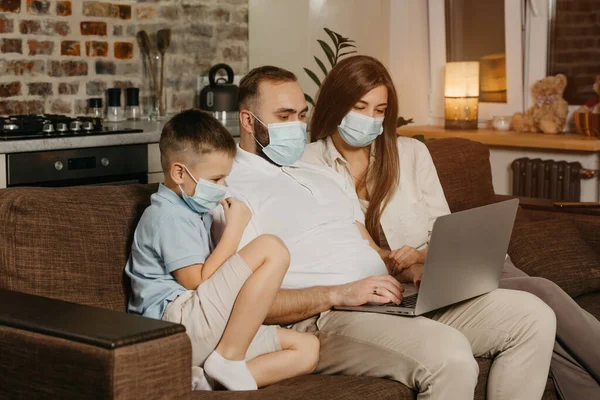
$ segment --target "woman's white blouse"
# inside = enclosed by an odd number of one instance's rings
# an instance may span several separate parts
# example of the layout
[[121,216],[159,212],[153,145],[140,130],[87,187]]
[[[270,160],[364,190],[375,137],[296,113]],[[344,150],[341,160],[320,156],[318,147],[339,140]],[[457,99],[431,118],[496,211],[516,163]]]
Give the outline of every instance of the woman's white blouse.
[[[436,218],[450,213],[448,205],[434,165],[427,147],[421,141],[399,136],[397,141],[400,163],[399,184],[390,202],[383,212],[381,219],[381,226],[391,249],[396,249],[406,245],[417,248],[422,248],[426,246],[433,224]],[[348,163],[336,149],[331,137],[307,145],[303,157],[303,161],[326,165],[334,169],[354,185],[354,181]],[[374,160],[374,152],[371,146],[371,165]]]

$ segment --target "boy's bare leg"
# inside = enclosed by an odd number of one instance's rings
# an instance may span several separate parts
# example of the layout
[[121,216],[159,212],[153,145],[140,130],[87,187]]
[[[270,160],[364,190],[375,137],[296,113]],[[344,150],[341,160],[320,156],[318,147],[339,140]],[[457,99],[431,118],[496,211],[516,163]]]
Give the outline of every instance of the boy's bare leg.
[[290,258],[288,250],[280,239],[271,235],[264,235],[255,239],[239,251],[239,255],[244,259],[253,272],[244,284],[237,297],[223,334],[214,352],[209,356],[204,365],[207,374],[230,390],[247,390],[256,389],[256,383],[245,364],[244,360],[249,347],[265,318],[279,290],[285,274],[289,265]]
[[255,239],[239,251],[240,256],[244,259],[253,272],[239,292],[226,328],[216,349],[223,357],[232,360],[244,360],[248,349],[260,326],[262,325],[280,287],[289,264],[289,252],[281,240],[274,236],[264,235]]
[[304,333],[282,328],[277,328],[278,335],[282,349],[281,351],[265,354],[255,358],[248,362],[247,366],[257,383],[258,387],[262,387],[277,382],[294,377],[309,374],[315,370],[318,361],[319,349],[319,341],[317,337],[309,333]]

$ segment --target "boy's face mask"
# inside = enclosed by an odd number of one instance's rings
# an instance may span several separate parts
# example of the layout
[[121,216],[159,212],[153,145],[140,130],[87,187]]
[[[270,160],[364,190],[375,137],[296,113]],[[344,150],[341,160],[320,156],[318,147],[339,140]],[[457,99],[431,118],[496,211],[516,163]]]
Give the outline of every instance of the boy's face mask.
[[186,171],[194,181],[196,184],[195,190],[193,196],[188,196],[179,184],[184,202],[194,211],[198,213],[206,213],[211,211],[219,205],[219,201],[223,200],[226,194],[227,188],[224,186],[213,183],[202,179],[196,180],[186,166],[184,167]]

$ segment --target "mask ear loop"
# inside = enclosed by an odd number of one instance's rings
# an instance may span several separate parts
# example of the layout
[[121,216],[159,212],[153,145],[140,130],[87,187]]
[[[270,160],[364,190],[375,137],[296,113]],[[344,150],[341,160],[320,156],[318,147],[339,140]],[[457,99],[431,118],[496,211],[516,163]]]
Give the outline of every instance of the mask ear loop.
[[[268,129],[268,126],[261,121],[255,114],[248,110],[249,113],[264,126]],[[265,148],[257,139],[253,132],[251,133],[256,143],[264,150]]]
[[198,184],[198,182],[186,166],[182,164],[182,165],[187,172],[196,184]]
[[[198,184],[198,182],[186,166],[182,164],[183,167],[195,183],[197,186]],[[184,191],[180,184],[179,186],[178,184],[180,191],[181,191],[183,195],[187,195]]]

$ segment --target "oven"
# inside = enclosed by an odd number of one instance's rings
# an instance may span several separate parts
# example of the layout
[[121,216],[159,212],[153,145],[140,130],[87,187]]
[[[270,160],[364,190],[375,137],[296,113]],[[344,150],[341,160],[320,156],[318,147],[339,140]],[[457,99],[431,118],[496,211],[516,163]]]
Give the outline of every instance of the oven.
[[44,151],[8,154],[6,158],[7,176],[7,187],[28,186],[42,186],[51,187],[85,185],[116,185],[138,183],[147,183],[148,165],[148,153],[146,144],[136,144],[105,147],[81,148],[77,149]]

